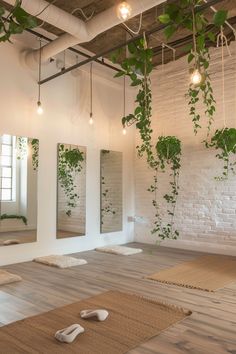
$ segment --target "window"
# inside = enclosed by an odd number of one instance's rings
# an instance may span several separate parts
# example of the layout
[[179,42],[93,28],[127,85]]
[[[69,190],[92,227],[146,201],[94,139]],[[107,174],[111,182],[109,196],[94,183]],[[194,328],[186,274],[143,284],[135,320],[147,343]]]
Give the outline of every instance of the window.
[[1,137],[0,154],[1,158],[0,173],[1,180],[0,185],[0,200],[3,201],[12,201],[13,199],[13,137],[9,135],[4,135],[2,136]]

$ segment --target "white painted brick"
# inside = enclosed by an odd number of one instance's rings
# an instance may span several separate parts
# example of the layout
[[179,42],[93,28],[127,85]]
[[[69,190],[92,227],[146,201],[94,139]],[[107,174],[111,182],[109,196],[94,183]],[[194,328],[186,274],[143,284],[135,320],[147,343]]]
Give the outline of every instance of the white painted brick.
[[[182,142],[182,165],[180,177],[180,191],[176,209],[176,226],[180,232],[180,239],[184,242],[190,241],[221,246],[236,246],[236,176],[231,176],[228,181],[220,182],[213,179],[222,172],[222,163],[215,158],[216,150],[206,150],[201,142],[205,137],[205,129],[202,129],[195,137],[191,120],[188,115],[188,105],[184,96],[187,90],[189,79],[189,75],[185,57],[173,63],[165,65],[164,70],[160,68],[154,72],[152,79],[153,103],[153,116],[152,120],[154,141],[161,135],[176,135]],[[151,222],[154,215],[154,210],[151,204],[152,195],[146,191],[152,181],[153,172],[146,166],[145,159],[136,157],[135,166],[136,214],[145,217]],[[226,118],[228,127],[236,127],[236,43],[230,45],[232,57],[226,55],[225,62]],[[213,130],[223,127],[222,84],[220,50],[212,49],[212,61],[210,69],[215,97],[217,101],[217,110]],[[150,226],[137,224],[136,222],[135,231],[136,240],[144,242],[155,242],[156,238],[150,235]],[[166,176],[160,175],[159,180],[158,201],[162,204],[162,196],[167,190],[167,183]],[[136,146],[141,142],[137,132],[136,137]],[[203,114],[202,127],[206,127]],[[204,107],[199,108],[204,112]]]

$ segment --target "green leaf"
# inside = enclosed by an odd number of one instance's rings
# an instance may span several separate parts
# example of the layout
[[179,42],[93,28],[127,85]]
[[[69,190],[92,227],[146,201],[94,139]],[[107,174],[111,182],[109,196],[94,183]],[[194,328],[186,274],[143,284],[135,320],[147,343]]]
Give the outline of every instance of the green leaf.
[[158,17],[159,21],[164,24],[168,24],[170,22],[170,18],[169,14],[165,13],[167,14],[163,14]]
[[213,21],[214,25],[218,26],[216,27],[221,27],[225,22],[227,19],[228,11],[224,10],[221,10],[217,11],[214,15]]
[[209,37],[210,41],[215,42],[215,34],[213,32],[209,32],[208,35],[208,39]]
[[188,56],[188,63],[189,63],[194,59],[195,55],[192,53],[191,52]]
[[122,76],[126,74],[122,71],[120,71],[114,75],[114,78],[117,78]]
[[0,7],[0,16],[3,16],[5,12],[5,10],[1,5]]
[[167,39],[168,39],[175,33],[176,29],[174,25],[170,25],[166,27],[164,31],[164,33]]

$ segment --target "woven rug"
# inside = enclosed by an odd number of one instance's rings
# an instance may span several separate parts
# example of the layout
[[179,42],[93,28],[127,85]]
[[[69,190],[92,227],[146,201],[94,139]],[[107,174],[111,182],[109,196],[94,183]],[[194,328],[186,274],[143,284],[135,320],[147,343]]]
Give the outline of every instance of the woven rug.
[[225,256],[215,255],[206,255],[208,256],[203,256],[191,261],[183,263],[172,268],[160,271],[147,277],[149,279],[169,284],[177,285],[189,288],[198,289],[208,291],[214,291],[236,281],[236,257]]
[[0,285],[5,285],[15,282],[21,281],[22,279],[21,277],[15,274],[10,273],[4,270],[0,270]]
[[[190,312],[171,305],[164,304],[135,295],[127,294],[116,291],[108,291],[97,296],[36,316],[22,320],[0,328],[0,352],[5,354],[9,353],[20,354],[18,353],[31,354],[35,353],[50,354],[70,353],[79,354],[120,354],[124,353],[157,335],[164,330],[188,316]],[[75,341],[71,344],[59,343],[54,337],[55,332],[74,323],[78,323],[85,328],[85,332],[77,337]],[[81,309],[96,309],[103,308],[109,310],[109,315],[106,321],[102,322],[98,322],[93,320],[82,320],[79,315]]]

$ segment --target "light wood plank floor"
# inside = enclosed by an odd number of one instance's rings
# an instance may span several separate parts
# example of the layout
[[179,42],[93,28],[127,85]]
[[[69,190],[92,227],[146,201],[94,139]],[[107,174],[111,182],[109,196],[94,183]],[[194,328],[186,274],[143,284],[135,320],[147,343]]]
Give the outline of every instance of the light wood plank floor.
[[184,307],[193,311],[192,315],[136,349],[129,352],[131,354],[180,354],[184,353],[199,354],[236,354],[236,282],[214,293],[211,293],[162,284],[144,279],[145,276],[166,268],[197,257],[200,253],[132,243],[128,245],[145,249],[143,253],[128,257],[111,255],[92,251],[80,253],[73,256],[87,259],[88,265],[61,270],[30,262],[3,267],[23,277],[25,281],[1,287],[0,292],[0,326],[27,317],[41,313],[57,307],[83,299],[110,289],[116,289],[140,294]]

